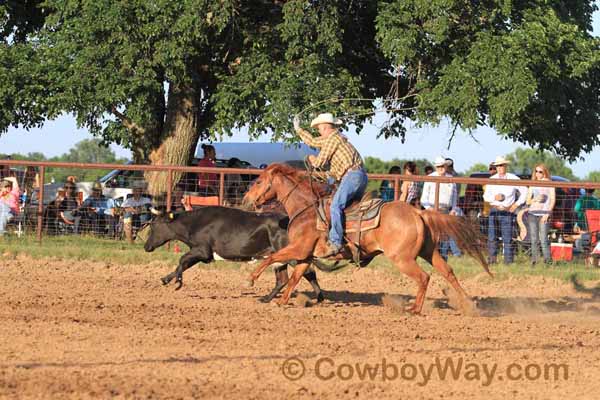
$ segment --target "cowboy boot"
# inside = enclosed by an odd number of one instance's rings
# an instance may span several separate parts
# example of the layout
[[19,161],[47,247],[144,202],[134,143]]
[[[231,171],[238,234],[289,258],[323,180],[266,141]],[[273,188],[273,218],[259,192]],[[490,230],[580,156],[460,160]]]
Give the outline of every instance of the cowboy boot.
[[124,223],[124,231],[126,239],[129,244],[133,244],[133,231],[132,224],[128,223]]

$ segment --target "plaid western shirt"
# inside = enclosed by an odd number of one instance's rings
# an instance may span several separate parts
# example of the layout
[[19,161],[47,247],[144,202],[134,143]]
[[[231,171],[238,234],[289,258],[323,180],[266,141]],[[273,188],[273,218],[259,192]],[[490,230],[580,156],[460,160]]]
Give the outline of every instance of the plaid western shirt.
[[327,137],[314,137],[307,131],[300,129],[297,132],[304,142],[310,146],[321,149],[313,166],[317,168],[322,168],[328,161],[330,166],[329,171],[332,177],[339,181],[350,168],[363,167],[363,161],[357,150],[337,131],[331,134]]

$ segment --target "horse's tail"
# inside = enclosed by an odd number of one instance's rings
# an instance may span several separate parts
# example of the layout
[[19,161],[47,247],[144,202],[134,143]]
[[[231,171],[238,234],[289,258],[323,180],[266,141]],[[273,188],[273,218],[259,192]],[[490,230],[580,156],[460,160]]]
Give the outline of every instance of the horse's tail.
[[481,245],[485,240],[479,229],[479,226],[473,221],[469,219],[440,213],[436,211],[428,210],[420,211],[420,215],[427,227],[430,231],[435,243],[438,244],[443,234],[453,238],[456,242],[459,248],[478,261],[489,275],[493,276],[489,269],[488,264]]

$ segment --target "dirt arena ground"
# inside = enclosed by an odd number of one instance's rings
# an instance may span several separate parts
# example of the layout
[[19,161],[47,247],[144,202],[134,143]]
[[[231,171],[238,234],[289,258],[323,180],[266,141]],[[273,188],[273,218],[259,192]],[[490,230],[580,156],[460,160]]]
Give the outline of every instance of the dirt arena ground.
[[[572,284],[543,278],[522,278],[491,282],[482,275],[463,281],[468,292],[477,298],[481,317],[464,317],[448,306],[441,277],[433,273],[423,317],[402,314],[395,306],[382,305],[382,298],[388,293],[394,304],[414,297],[415,286],[406,279],[382,270],[365,270],[318,275],[328,298],[323,305],[309,307],[264,305],[256,300],[271,288],[273,278],[269,270],[251,290],[243,288],[243,281],[252,265],[237,269],[221,264],[192,269],[184,275],[185,286],[177,292],[160,284],[159,278],[173,268],[170,264],[135,265],[39,260],[5,255],[0,262],[0,277],[4,287],[0,294],[0,398],[239,398],[262,399],[280,398],[499,399],[517,398],[524,399],[594,399],[600,397],[600,290],[575,289]],[[301,283],[300,292],[310,293],[309,284]]]

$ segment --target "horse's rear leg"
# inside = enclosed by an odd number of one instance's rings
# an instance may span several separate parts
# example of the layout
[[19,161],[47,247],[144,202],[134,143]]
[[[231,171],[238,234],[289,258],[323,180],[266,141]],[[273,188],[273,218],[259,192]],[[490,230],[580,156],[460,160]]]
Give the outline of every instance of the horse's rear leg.
[[420,314],[423,306],[430,277],[418,264],[415,259],[404,259],[392,256],[388,256],[389,259],[394,262],[400,271],[405,274],[416,282],[418,287],[414,305],[405,311],[415,314]]
[[280,266],[274,267],[274,271],[276,279],[275,287],[272,290],[268,295],[261,298],[260,301],[266,303],[270,302],[283,288],[288,282],[287,263]]
[[293,291],[308,268],[310,264],[306,263],[301,263],[296,266],[292,275],[288,283],[287,287],[282,296],[277,302],[277,304],[282,305],[287,304],[291,295]]
[[303,277],[309,282],[313,289],[314,290],[317,302],[320,303],[324,301],[324,297],[322,293],[322,291],[319,284],[317,280],[316,272],[311,268],[310,268],[304,273]]
[[431,264],[454,289],[460,297],[460,305],[463,312],[468,315],[473,314],[475,307],[474,303],[461,286],[451,267],[443,258],[438,251],[435,249],[428,255],[422,257]]

